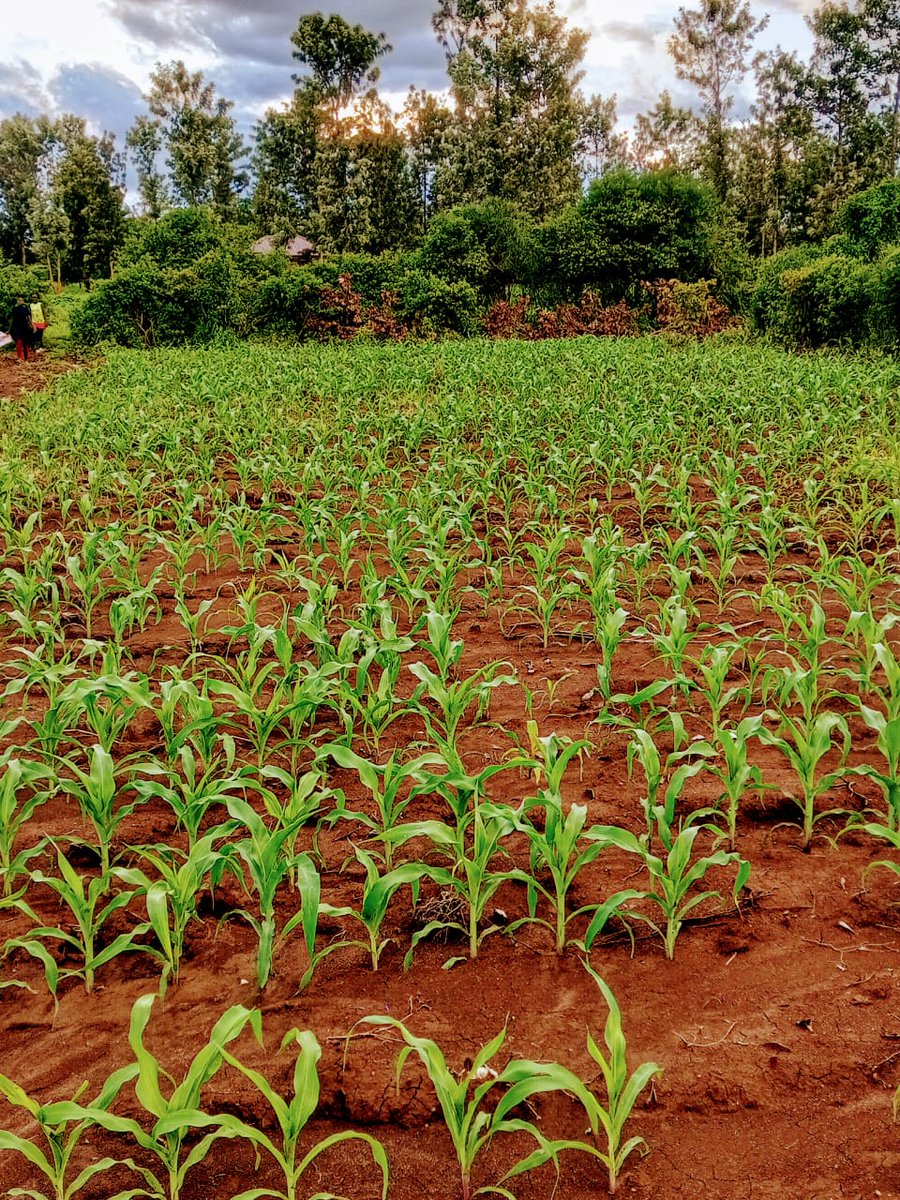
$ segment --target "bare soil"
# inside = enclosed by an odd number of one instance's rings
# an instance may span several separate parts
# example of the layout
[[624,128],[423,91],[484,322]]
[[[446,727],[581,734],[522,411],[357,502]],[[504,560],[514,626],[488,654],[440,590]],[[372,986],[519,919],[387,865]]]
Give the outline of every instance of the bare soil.
[[22,363],[18,360],[14,350],[0,351],[0,402],[13,400],[27,393],[41,390],[49,386],[53,379],[79,366],[75,359],[68,357],[50,357],[45,353]]

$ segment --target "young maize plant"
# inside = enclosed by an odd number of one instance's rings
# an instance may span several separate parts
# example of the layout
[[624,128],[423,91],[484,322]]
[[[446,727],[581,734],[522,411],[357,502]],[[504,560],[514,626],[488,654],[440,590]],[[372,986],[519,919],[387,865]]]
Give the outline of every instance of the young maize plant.
[[134,890],[131,895],[144,895],[149,927],[157,939],[158,947],[146,948],[163,963],[162,993],[169,979],[178,984],[187,927],[197,918],[200,895],[207,880],[211,879],[223,855],[213,846],[228,831],[222,827],[191,843],[187,851],[183,852],[165,845],[136,848],[136,854],[160,876],[152,881],[140,867],[114,868],[115,877]]
[[197,604],[196,611],[191,612],[186,599],[183,595],[176,594],[174,603],[176,612],[186,633],[188,634],[191,653],[196,654],[201,649],[204,634],[208,627],[209,614],[216,604],[218,597],[205,598]]
[[[455,747],[458,728],[467,712],[476,706],[475,724],[482,719],[487,709],[492,691],[500,686],[514,686],[518,681],[514,673],[500,674],[503,669],[512,670],[509,663],[495,662],[487,664],[462,679],[445,683],[421,661],[409,665],[408,669],[420,682],[413,695],[412,705],[421,714],[428,734],[441,750]],[[436,707],[438,712],[433,712],[423,701],[427,697]]]
[[97,837],[101,874],[105,882],[109,875],[112,842],[121,823],[132,814],[144,798],[139,793],[137,799],[130,803],[117,805],[116,801],[122,790],[117,784],[113,759],[107,750],[98,744],[91,748],[89,771],[85,771],[69,758],[62,759],[63,765],[75,775],[73,779],[58,777],[59,790],[76,799],[84,819],[92,824]]
[[107,570],[107,562],[102,553],[101,542],[106,536],[105,531],[86,533],[79,553],[70,554],[64,559],[68,575],[62,581],[64,593],[71,603],[77,595],[83,618],[86,637],[91,638],[93,613],[109,592],[109,585],[102,582]]
[[[263,666],[244,683],[210,679],[207,685],[211,695],[230,702],[233,707],[228,719],[238,716],[243,719],[246,735],[256,755],[258,767],[264,766],[270,740],[280,726],[286,723],[290,725],[292,742],[296,742],[301,728],[312,721],[321,706],[335,707],[335,697],[340,693],[334,676],[342,669],[337,663],[318,668],[307,662],[296,663],[289,676],[275,674],[280,668],[279,663],[271,662]],[[245,673],[225,662],[224,667],[234,678]],[[271,685],[271,696],[267,701],[262,697],[267,685]]]
[[598,689],[605,705],[612,700],[612,677],[614,656],[624,637],[624,627],[629,615],[627,611],[620,606],[603,612],[602,618],[595,618],[595,637],[600,653],[600,660],[597,665]]
[[677,596],[671,596],[662,603],[659,610],[657,632],[646,629],[637,632],[650,635],[657,653],[671,671],[672,686],[677,694],[687,696],[693,685],[690,679],[685,672],[685,663],[688,648],[698,633],[690,630],[690,615]]
[[[608,1190],[611,1195],[617,1191],[620,1174],[627,1159],[638,1149],[643,1155],[648,1151],[643,1137],[633,1136],[623,1142],[624,1128],[641,1094],[654,1077],[662,1074],[662,1068],[654,1062],[643,1063],[629,1076],[627,1062],[627,1043],[623,1030],[620,1008],[610,988],[586,960],[583,964],[602,992],[608,1011],[604,1032],[606,1054],[588,1030],[587,1051],[600,1068],[605,1092],[605,1104],[576,1074],[555,1065],[551,1068],[553,1085],[572,1094],[584,1106],[594,1138],[601,1141],[601,1146],[577,1140],[555,1140],[548,1147],[555,1155],[567,1149],[585,1152],[597,1158],[607,1168]],[[547,1069],[546,1064],[522,1062],[510,1065],[508,1072],[512,1078],[540,1078]],[[530,1157],[540,1160],[541,1150]]]
[[162,729],[167,759],[177,758],[183,746],[190,746],[205,774],[221,755],[230,769],[235,756],[234,739],[220,731],[228,720],[218,713],[208,691],[208,679],[204,678],[201,690],[177,668],[170,668],[171,678],[163,681],[160,690],[160,705],[155,711]]
[[720,781],[723,790],[717,805],[697,811],[690,817],[693,822],[707,819],[709,828],[726,838],[730,852],[736,850],[737,820],[741,802],[747,791],[759,791],[765,787],[759,767],[748,760],[748,742],[761,736],[763,721],[762,715],[743,718],[735,729],[718,726],[715,736],[715,745],[710,747],[713,753],[718,752],[722,765],[707,761],[703,768]]
[[69,652],[63,651],[58,657],[55,645],[45,643],[38,651],[22,645],[11,649],[22,657],[7,659],[5,667],[11,677],[2,694],[2,700],[18,695],[22,697],[22,716],[26,713],[32,690],[38,687],[42,692],[49,708],[54,707],[65,686],[65,681],[80,669]]
[[518,590],[531,600],[529,604],[515,603],[509,611],[524,613],[534,616],[541,632],[541,645],[545,650],[549,645],[551,635],[556,632],[563,632],[564,637],[571,631],[561,631],[554,628],[555,618],[565,607],[581,597],[581,588],[575,577],[566,577],[552,573],[545,576],[545,566],[541,556],[550,549],[528,542],[525,547],[534,560],[538,582],[521,586]]
[[699,677],[695,687],[696,693],[704,699],[709,709],[713,740],[718,738],[726,710],[738,701],[742,702],[742,711],[746,710],[751,698],[751,689],[747,683],[728,686],[728,679],[733,669],[736,655],[745,649],[740,643],[728,643],[708,646],[694,666]]
[[[278,1191],[267,1187],[246,1189],[230,1200],[299,1200],[301,1180],[309,1167],[324,1153],[335,1146],[350,1141],[360,1141],[370,1149],[374,1163],[380,1171],[382,1200],[388,1197],[389,1167],[386,1153],[381,1143],[371,1135],[361,1131],[345,1130],[329,1135],[313,1145],[300,1157],[300,1137],[318,1107],[320,1088],[317,1067],[321,1057],[321,1048],[313,1032],[293,1028],[286,1033],[281,1044],[281,1050],[296,1044],[299,1050],[295,1063],[292,1080],[293,1095],[286,1102],[273,1088],[265,1076],[244,1064],[226,1049],[222,1051],[224,1061],[245,1076],[257,1089],[273,1110],[280,1139],[280,1145],[264,1132],[228,1116],[220,1117],[223,1129],[230,1129],[270,1155],[284,1176],[284,1191]],[[318,1192],[319,1200],[326,1200],[333,1194]]]
[[853,773],[872,778],[882,790],[885,806],[884,817],[890,830],[900,830],[900,716],[890,719],[878,709],[872,708],[859,701],[859,712],[866,726],[876,733],[875,748],[884,760],[884,769],[880,770],[868,763],[848,769],[848,774]]
[[[573,803],[566,814],[561,803],[544,802],[544,824],[534,824],[529,815],[523,816],[520,809],[514,812],[516,829],[528,838],[530,853],[530,869],[527,876],[528,900],[528,915],[510,923],[506,931],[511,934],[524,923],[536,923],[544,926],[554,934],[556,952],[563,955],[568,941],[568,928],[573,921],[590,914],[591,919],[588,948],[611,916],[619,912],[627,902],[642,896],[641,892],[631,889],[622,890],[603,902],[583,905],[573,911],[568,910],[568,895],[582,870],[596,860],[609,844],[604,828],[596,825],[586,829],[587,807]],[[546,898],[553,915],[552,922],[536,915],[538,896]],[[550,887],[541,880],[546,872],[550,875]],[[577,942],[583,949],[585,942]]]
[[[720,898],[720,892],[713,890],[694,893],[695,887],[702,882],[709,870],[715,867],[738,866],[732,895],[735,905],[749,878],[750,864],[736,853],[720,851],[698,858],[693,857],[696,838],[702,832],[699,825],[682,826],[676,832],[671,823],[670,816],[661,805],[655,809],[657,835],[665,857],[658,856],[650,850],[651,838],[645,835],[638,839],[631,831],[612,826],[601,827],[607,844],[636,857],[649,875],[650,888],[635,895],[629,893],[626,900],[640,899],[655,905],[664,919],[663,926],[645,913],[629,909],[626,915],[645,924],[662,939],[667,959],[673,960],[678,936],[688,915],[706,900]],[[584,942],[588,949],[595,931],[591,929]],[[601,908],[597,916],[605,919],[607,915]]]
[[[768,711],[765,715],[781,719],[777,733],[762,726],[759,736],[762,742],[779,750],[788,761],[796,775],[801,791],[800,797],[791,797],[800,809],[802,817],[802,849],[809,850],[816,825],[828,818],[838,815],[846,815],[846,810],[836,809],[816,812],[816,801],[831,789],[846,773],[845,762],[850,750],[851,736],[845,718],[837,713],[823,712],[811,720]],[[832,749],[834,732],[841,734],[842,744],[837,769],[820,773],[821,764]]]
[[[241,908],[233,913],[248,922],[258,937],[256,966],[257,984],[260,990],[265,987],[271,974],[275,954],[280,946],[298,926],[302,928],[308,964],[299,984],[300,991],[308,985],[318,964],[329,954],[343,946],[344,942],[330,943],[316,952],[315,946],[320,908],[321,880],[311,857],[304,853],[288,857],[284,852],[285,845],[295,836],[297,825],[290,825],[271,832],[249,804],[237,798],[227,800],[228,812],[237,825],[246,829],[250,836],[222,846],[212,876],[214,882],[219,883],[226,867],[238,873],[235,860],[240,859],[247,867],[252,891],[257,894],[260,918]],[[277,934],[275,903],[277,889],[293,872],[300,896],[300,907]]]
[[45,848],[45,840],[15,853],[16,841],[23,829],[32,819],[38,808],[46,802],[51,794],[51,789],[38,789],[37,784],[52,780],[52,773],[40,764],[13,758],[8,752],[0,757],[0,853],[0,899],[8,899],[12,892],[14,879],[20,875],[29,873],[28,862]]
[[469,774],[465,764],[454,747],[444,747],[439,755],[440,764],[446,767],[446,772],[437,776],[423,771],[423,779],[415,786],[415,794],[424,796],[438,795],[446,804],[458,829],[469,820],[470,813],[486,798],[486,783],[497,774],[518,769],[535,769],[534,760],[519,755],[485,767],[474,775]]
[[456,613],[442,613],[430,607],[426,614],[427,640],[420,643],[421,648],[427,651],[434,659],[441,682],[446,684],[452,671],[458,666],[464,649],[463,640],[452,640],[453,621]]
[[349,940],[343,941],[341,945],[349,947],[359,947],[369,954],[373,971],[377,972],[382,952],[392,942],[392,938],[381,938],[381,929],[391,900],[398,891],[407,885],[411,886],[414,906],[417,901],[421,879],[431,873],[431,868],[421,863],[403,863],[381,875],[374,859],[359,846],[353,846],[357,860],[364,868],[366,875],[363,885],[362,904],[358,910],[351,907],[338,907],[323,903],[319,905],[319,914],[335,918],[350,918],[362,925],[367,935],[367,941]]
[[406,763],[401,762],[398,753],[394,750],[383,765],[371,763],[348,748],[336,743],[329,743],[319,748],[317,763],[329,758],[341,768],[356,771],[360,781],[369,793],[375,807],[375,816],[339,805],[326,819],[331,825],[342,819],[360,822],[382,841],[385,870],[390,871],[393,865],[393,843],[386,835],[396,828],[411,800],[427,787],[425,767],[444,765],[444,760],[438,754],[426,753]]
[[880,665],[878,649],[888,644],[888,635],[890,630],[900,623],[900,614],[890,612],[877,621],[868,608],[863,610],[851,608],[845,634],[853,637],[857,645],[862,644],[858,656],[858,670],[844,672],[865,691],[878,689],[874,678]]
[[[73,1160],[85,1134],[89,1133],[94,1122],[82,1114],[80,1103],[89,1085],[86,1080],[70,1101],[42,1105],[7,1076],[0,1074],[0,1092],[10,1105],[26,1111],[38,1127],[47,1149],[9,1130],[0,1129],[0,1151],[18,1154],[47,1181],[48,1191],[39,1191],[34,1188],[11,1188],[6,1195],[27,1197],[31,1200],[72,1200],[99,1175],[115,1167],[126,1166],[138,1170],[130,1161],[105,1157],[89,1163],[73,1175]],[[138,1068],[133,1064],[111,1074],[88,1107],[96,1111],[108,1111],[123,1087],[135,1078]],[[149,1194],[141,1187],[110,1194],[109,1200],[127,1200]]]
[[616,593],[618,582],[617,564],[623,552],[621,528],[609,522],[602,537],[592,533],[581,541],[581,555],[588,567],[588,571],[574,570],[573,577],[587,592],[594,622],[595,640],[600,641],[601,630],[609,614],[621,608]]
[[58,619],[59,605],[58,587],[52,574],[52,565],[43,557],[23,562],[21,572],[10,566],[0,571],[0,595],[5,594],[10,605],[9,619],[17,625],[22,636],[34,641],[41,641],[48,622],[40,617],[49,611],[50,622],[54,623]]
[[[485,938],[504,926],[492,923],[482,929],[482,922],[489,903],[503,883],[511,880],[528,884],[528,875],[516,868],[505,871],[492,870],[492,863],[498,854],[505,853],[500,844],[515,828],[515,813],[508,807],[483,801],[466,813],[455,827],[433,820],[397,825],[385,838],[400,845],[419,837],[427,838],[437,852],[450,861],[451,867],[429,866],[427,874],[435,883],[456,893],[463,902],[468,914],[466,925],[460,921],[435,919],[414,933],[403,966],[408,969],[418,943],[440,930],[455,930],[468,939],[469,958],[475,959]],[[443,966],[448,968],[462,959],[452,956]]]
[[158,800],[168,805],[176,819],[176,828],[187,833],[189,852],[200,838],[200,828],[213,806],[224,805],[233,797],[245,798],[248,790],[258,790],[259,786],[250,768],[234,768],[236,750],[233,740],[226,734],[222,741],[223,756],[205,767],[191,746],[183,744],[177,753],[181,771],[154,761],[137,765],[130,784],[143,802]]
[[[221,1068],[227,1046],[249,1025],[261,1044],[261,1013],[238,1006],[231,1007],[217,1021],[206,1044],[197,1052],[178,1083],[164,1068],[143,1042],[156,996],[144,995],[135,1002],[131,1015],[128,1040],[136,1061],[128,1068],[138,1103],[153,1122],[149,1133],[134,1119],[111,1113],[104,1107],[71,1103],[65,1107],[65,1119],[82,1120],[111,1132],[125,1135],[132,1143],[158,1160],[160,1173],[127,1159],[128,1165],[138,1172],[146,1189],[128,1195],[148,1195],[155,1200],[180,1200],[188,1171],[203,1164],[215,1142],[220,1138],[240,1136],[243,1131],[237,1127],[234,1118],[211,1115],[201,1110],[202,1090]],[[210,1129],[199,1140],[195,1139],[196,1131]]]
[[[292,859],[296,853],[296,842],[301,830],[316,821],[316,832],[322,822],[336,812],[345,809],[345,796],[341,790],[331,788],[324,783],[325,773],[314,763],[311,768],[301,773],[291,773],[273,765],[266,765],[259,772],[259,791],[267,812],[281,828],[289,829],[290,833],[284,844],[284,853]],[[327,801],[335,801],[330,813],[322,814]]]
[[[133,900],[136,892],[120,892],[103,904],[110,891],[111,876],[101,875],[86,881],[71,865],[61,851],[57,850],[57,865],[60,876],[49,876],[39,871],[31,872],[32,884],[42,884],[50,888],[67,911],[71,929],[45,925],[42,919],[22,897],[13,899],[13,905],[34,923],[35,927],[22,936],[7,940],[3,952],[5,957],[11,950],[21,949],[38,959],[44,967],[47,985],[55,1001],[59,981],[70,976],[82,977],[87,992],[92,992],[96,970],[126,951],[145,951],[149,949],[138,940],[149,931],[148,923],[137,924],[131,931],[119,934],[109,944],[98,949],[101,931],[111,916],[124,908]],[[82,965],[62,971],[43,943],[47,939],[58,942],[62,947],[75,952]]]
[[[714,752],[708,743],[700,742],[681,748],[685,735],[683,722],[678,714],[673,714],[672,724],[674,748],[663,763],[654,738],[646,729],[634,728],[627,753],[629,779],[632,775],[635,761],[640,764],[646,779],[646,794],[640,799],[645,822],[645,833],[643,837],[649,848],[661,813],[668,814],[668,825],[672,824],[676,804],[687,781],[705,769],[706,761]],[[684,761],[696,757],[702,761]]]
[[[434,1088],[454,1150],[459,1168],[462,1200],[489,1193],[515,1200],[513,1194],[501,1185],[504,1181],[555,1158],[556,1146],[545,1138],[535,1123],[512,1115],[520,1105],[527,1105],[530,1098],[546,1091],[568,1089],[570,1072],[555,1064],[540,1064],[538,1071],[531,1070],[534,1064],[512,1061],[499,1073],[489,1066],[504,1044],[507,1034],[505,1028],[475,1054],[471,1067],[457,1079],[450,1070],[439,1046],[432,1040],[415,1036],[401,1021],[389,1016],[373,1015],[362,1019],[357,1025],[386,1026],[397,1030],[406,1044],[397,1056],[396,1079],[398,1091],[404,1065],[412,1052],[418,1056]],[[473,1188],[472,1175],[476,1164],[494,1138],[503,1133],[528,1133],[538,1144],[538,1151],[521,1159],[505,1173],[500,1183]],[[494,1107],[486,1103],[489,1093],[505,1089]],[[348,1037],[348,1045],[353,1036],[352,1030]]]

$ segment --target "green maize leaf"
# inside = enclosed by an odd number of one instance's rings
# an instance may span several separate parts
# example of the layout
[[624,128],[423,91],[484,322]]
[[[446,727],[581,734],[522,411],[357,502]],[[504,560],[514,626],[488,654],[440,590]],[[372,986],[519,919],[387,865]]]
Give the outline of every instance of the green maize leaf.
[[54,1177],[54,1168],[38,1147],[26,1139],[20,1137],[7,1130],[0,1129],[0,1150],[6,1150],[19,1153],[32,1165],[36,1167],[50,1180]]
[[[382,1181],[381,1195],[383,1200],[387,1199],[389,1182],[389,1166],[386,1151],[377,1139],[366,1133],[350,1130],[345,1130],[331,1135],[323,1139],[314,1146],[301,1161],[297,1169],[298,1176],[303,1174],[309,1165],[322,1153],[336,1144],[351,1140],[360,1140],[367,1144],[372,1152],[373,1159],[381,1171]],[[320,1200],[326,1200],[330,1194],[320,1193]],[[335,1196],[330,1200],[339,1200]]]

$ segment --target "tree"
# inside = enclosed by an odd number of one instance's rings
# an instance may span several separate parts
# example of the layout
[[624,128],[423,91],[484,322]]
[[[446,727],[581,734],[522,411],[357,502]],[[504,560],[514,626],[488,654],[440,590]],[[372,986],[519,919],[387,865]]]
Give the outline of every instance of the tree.
[[410,86],[402,116],[403,127],[409,149],[411,168],[416,195],[419,228],[424,235],[432,216],[443,206],[438,184],[442,165],[446,162],[448,139],[452,124],[452,112],[433,95]]
[[375,253],[398,248],[409,243],[414,234],[417,222],[417,201],[413,176],[406,144],[387,107],[371,93],[357,102],[353,112],[341,121],[331,137],[323,138],[317,150],[313,171],[315,187],[315,210],[311,217],[309,228],[316,240],[327,250]]
[[46,262],[51,281],[61,286],[63,281],[62,266],[63,258],[71,240],[71,226],[68,215],[62,206],[58,196],[37,194],[34,199],[29,214],[29,221],[32,233],[32,248],[36,257]]
[[635,124],[635,132],[632,144],[632,155],[637,166],[642,170],[672,168],[688,172],[694,171],[699,165],[699,121],[689,109],[674,105],[668,91],[664,90],[656,104],[645,114],[638,114]]
[[438,179],[450,203],[494,197],[508,198],[539,218],[575,199],[581,190],[577,160],[580,132],[580,108],[577,90],[588,36],[583,30],[569,28],[565,19],[557,14],[553,2],[532,5],[526,0],[440,0],[432,22],[446,54],[455,110],[446,163]]
[[360,25],[351,26],[339,15],[323,16],[320,12],[302,16],[291,38],[294,58],[308,69],[304,75],[294,76],[295,82],[314,93],[319,101],[325,105],[333,122],[337,123],[340,113],[365,86],[376,83],[380,74],[375,61],[392,49],[383,33],[373,34]]
[[615,133],[617,122],[616,95],[606,98],[593,94],[582,106],[581,116],[580,149],[584,164],[584,176],[589,181],[598,178],[607,171],[626,165],[629,158],[627,136]]
[[852,154],[851,144],[855,132],[866,117],[875,74],[875,63],[862,14],[837,3],[825,2],[806,20],[814,36],[814,49],[805,85],[806,94],[817,122],[835,143],[837,163],[845,163]]
[[880,119],[869,111],[877,74],[875,58],[862,12],[826,0],[807,20],[814,37],[813,55],[802,89],[815,126],[828,145],[810,208],[808,231],[814,237],[824,236],[830,230],[834,215],[849,195],[876,182],[885,173],[884,129]]
[[773,52],[758,56],[755,65],[757,98],[751,109],[751,120],[738,135],[736,142],[737,161],[733,199],[736,214],[746,228],[749,244],[759,253],[766,255],[774,253],[793,240],[804,237],[808,215],[810,177],[803,174],[800,164],[805,160],[809,167],[820,157],[810,111],[802,98],[805,70],[795,54],[789,54],[778,48]]
[[31,219],[39,194],[39,171],[41,159],[45,152],[50,132],[50,124],[45,118],[33,119],[21,114],[17,114],[0,122],[0,250],[6,257],[25,265],[33,237]]
[[680,8],[675,21],[675,33],[669,38],[668,47],[674,59],[676,74],[696,87],[703,103],[707,126],[707,170],[715,191],[721,201],[726,198],[729,186],[729,156],[726,117],[733,104],[732,87],[744,77],[748,67],[748,57],[755,36],[765,28],[768,18],[757,21],[751,13],[748,0],[704,0],[703,7],[695,10]]
[[108,134],[98,138],[87,135],[83,119],[63,118],[57,136],[64,151],[53,174],[51,190],[54,205],[65,214],[68,223],[69,239],[64,260],[66,273],[89,288],[93,277],[110,277],[116,252],[122,243],[124,231],[124,162],[116,152],[113,137]]
[[391,49],[383,33],[372,34],[359,25],[351,26],[339,16],[324,17],[318,13],[302,17],[291,39],[294,57],[306,67],[305,73],[293,76],[297,85],[292,102],[281,111],[269,111],[258,129],[254,163],[258,180],[254,203],[257,220],[266,231],[284,235],[301,229],[326,250],[376,253],[408,244],[418,225],[418,203],[413,165],[403,134],[372,86],[380,76],[375,60]]
[[270,109],[256,129],[253,165],[256,183],[253,199],[254,214],[259,228],[265,232],[285,237],[294,235],[301,229],[307,229],[316,205],[315,161],[319,145],[322,118],[311,95],[305,91],[298,91],[289,105],[279,110]]
[[141,117],[129,133],[129,144],[139,146],[143,165],[148,168],[147,179],[159,198],[159,183],[153,179],[156,153],[153,147],[158,136],[166,152],[170,188],[177,201],[188,206],[211,205],[222,215],[228,215],[234,208],[237,194],[247,185],[248,175],[237,164],[247,151],[229,113],[233,103],[216,96],[214,83],[204,81],[203,72],[190,73],[182,61],[157,66],[150,78],[151,88],[146,98],[154,121]]
[[142,115],[137,118],[127,136],[126,143],[133,154],[138,182],[138,187],[144,214],[157,220],[169,206],[170,200],[164,176],[158,168],[158,159],[163,147],[162,125],[158,119]]
[[873,94],[876,99],[887,102],[883,109],[888,125],[887,160],[889,174],[896,175],[900,169],[900,0],[861,0],[860,9],[873,62]]

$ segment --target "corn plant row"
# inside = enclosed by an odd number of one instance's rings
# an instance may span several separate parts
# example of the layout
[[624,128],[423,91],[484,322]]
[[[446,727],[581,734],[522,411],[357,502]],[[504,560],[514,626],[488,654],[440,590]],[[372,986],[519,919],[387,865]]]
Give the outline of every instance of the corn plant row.
[[[5,952],[25,951],[42,962],[50,991],[56,996],[61,971],[47,944],[76,955],[79,965],[69,970],[91,990],[97,969],[128,950],[149,953],[162,965],[164,983],[179,976],[186,936],[199,917],[200,896],[233,874],[254,908],[233,908],[257,936],[257,985],[266,987],[279,948],[296,929],[302,937],[307,964],[298,986],[307,986],[321,961],[335,951],[356,947],[365,950],[375,971],[390,940],[382,930],[393,898],[408,887],[415,906],[423,880],[456,897],[458,915],[434,917],[414,932],[404,963],[408,968],[417,944],[439,932],[460,935],[475,959],[486,936],[534,922],[551,930],[559,954],[572,942],[588,953],[613,917],[628,928],[642,923],[660,938],[670,959],[687,915],[719,893],[701,888],[711,869],[734,867],[733,896],[736,902],[749,877],[750,865],[732,848],[734,839],[735,809],[744,786],[758,782],[746,759],[746,742],[761,729],[757,719],[745,718],[735,730],[726,730],[724,767],[709,741],[687,741],[682,719],[674,712],[669,719],[674,748],[666,754],[645,728],[634,728],[629,746],[629,768],[644,775],[640,831],[587,823],[587,806],[564,801],[564,776],[591,746],[528,729],[535,757],[519,755],[470,775],[459,756],[432,753],[404,762],[393,753],[382,766],[337,743],[320,746],[312,768],[297,778],[276,767],[234,769],[232,741],[200,778],[193,750],[181,749],[183,776],[174,778],[155,762],[136,767],[124,786],[117,782],[114,761],[102,745],[93,746],[89,770],[61,783],[42,765],[7,756],[0,779],[0,812],[3,816],[4,903],[26,917],[32,928],[6,942]],[[99,872],[79,873],[51,839],[17,850],[19,831],[57,786],[75,796],[94,828]],[[321,863],[313,850],[299,850],[298,839],[316,826],[350,826],[354,858],[364,871],[359,906],[335,906],[322,899]],[[128,847],[125,865],[111,865],[111,834],[139,802],[118,803],[122,793],[167,802],[184,833],[184,850],[168,845]],[[573,910],[568,899],[581,875],[610,850],[636,858],[647,882],[644,888],[631,887]],[[486,788],[501,772],[530,773],[539,787],[516,806],[490,801]],[[330,763],[355,772],[373,800],[371,811],[355,810],[326,781]],[[724,785],[721,805],[685,811],[681,794],[688,780],[708,771]],[[518,885],[527,898],[527,914],[499,925],[489,918],[498,889]],[[99,949],[103,926],[117,911],[141,903],[146,917]],[[50,890],[67,915],[62,925],[48,925],[26,898],[39,887]],[[447,819],[407,820],[407,809],[421,797],[441,799]],[[321,918],[340,921],[359,933],[321,944]],[[895,832],[887,824],[867,822],[865,832],[890,839]],[[817,794],[835,774],[816,776],[814,760],[811,785]],[[50,874],[33,866],[38,857],[56,859]],[[414,854],[398,864],[393,853],[399,846]],[[219,812],[226,820],[210,827],[206,818]],[[278,921],[286,902],[293,915]],[[824,814],[812,811],[811,828]]]
[[[87,1080],[71,1100],[42,1104],[4,1074],[0,1074],[0,1092],[11,1106],[25,1111],[38,1135],[33,1141],[10,1129],[0,1128],[0,1150],[20,1155],[43,1180],[50,1193],[16,1190],[10,1194],[70,1200],[97,1176],[118,1168],[128,1169],[136,1186],[116,1193],[114,1200],[138,1196],[178,1200],[192,1169],[211,1166],[218,1140],[240,1138],[256,1151],[256,1175],[262,1158],[278,1172],[280,1185],[247,1188],[229,1200],[297,1200],[304,1176],[321,1155],[342,1142],[361,1141],[371,1156],[369,1175],[387,1200],[391,1171],[382,1143],[370,1133],[346,1128],[304,1147],[304,1131],[319,1106],[321,1045],[312,1031],[292,1028],[284,1035],[279,1051],[294,1051],[291,1095],[284,1099],[264,1073],[236,1056],[233,1045],[246,1029],[254,1035],[265,1056],[261,1011],[236,1005],[223,1014],[180,1078],[173,1078],[144,1041],[156,997],[146,994],[133,1005],[128,1039],[134,1061],[112,1073],[89,1100]],[[562,1064],[511,1059],[499,1070],[493,1067],[508,1035],[505,1027],[477,1052],[468,1071],[453,1075],[441,1049],[433,1040],[415,1035],[402,1021],[383,1015],[364,1017],[346,1034],[345,1065],[355,1037],[366,1026],[386,1026],[398,1033],[401,1047],[396,1064],[397,1089],[408,1057],[415,1053],[434,1089],[458,1163],[461,1200],[482,1192],[513,1196],[503,1183],[550,1162],[559,1170],[560,1153],[578,1150],[598,1160],[606,1169],[609,1193],[615,1193],[621,1169],[634,1150],[647,1151],[642,1137],[623,1138],[623,1130],[642,1091],[661,1070],[649,1061],[629,1073],[619,1005],[605,981],[587,965],[606,1002],[605,1051],[588,1032],[587,1050],[602,1074],[603,1087],[599,1090]],[[243,1074],[272,1112],[272,1134],[228,1112],[208,1112],[202,1095],[224,1068]],[[535,1097],[551,1091],[564,1092],[583,1108],[590,1138],[550,1138],[520,1112],[534,1113]],[[507,1170],[500,1182],[473,1190],[473,1173],[494,1138],[509,1133],[527,1133],[535,1147]],[[124,1157],[94,1157],[85,1166],[78,1148],[105,1131]],[[131,1086],[146,1121],[115,1113],[114,1107],[124,1088]]]

